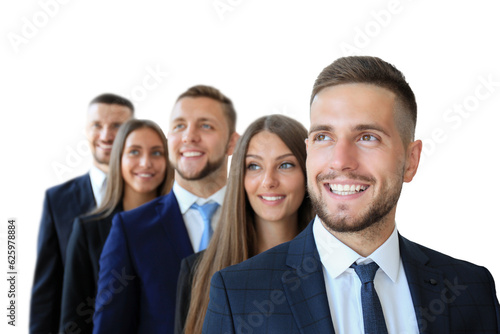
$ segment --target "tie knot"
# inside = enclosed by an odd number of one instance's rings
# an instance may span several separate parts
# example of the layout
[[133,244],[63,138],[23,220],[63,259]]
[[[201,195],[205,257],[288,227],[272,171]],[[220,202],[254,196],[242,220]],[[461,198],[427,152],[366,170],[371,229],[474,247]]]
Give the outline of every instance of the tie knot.
[[364,265],[358,265],[354,262],[351,266],[355,271],[363,284],[373,281],[376,273],[379,267],[376,262],[371,262],[371,263]]
[[192,208],[198,210],[205,221],[210,221],[213,215],[219,206],[219,204],[214,202],[210,203],[207,203],[201,206],[196,203],[192,204]]

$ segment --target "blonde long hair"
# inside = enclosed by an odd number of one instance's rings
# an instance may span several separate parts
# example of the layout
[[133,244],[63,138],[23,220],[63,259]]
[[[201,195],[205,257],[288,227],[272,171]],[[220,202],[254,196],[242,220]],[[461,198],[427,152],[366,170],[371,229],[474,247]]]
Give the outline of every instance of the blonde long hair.
[[174,172],[168,161],[168,153],[167,140],[162,130],[155,122],[148,120],[131,119],[121,125],[113,143],[110,159],[108,176],[106,186],[106,190],[101,205],[88,215],[95,215],[94,219],[101,219],[111,215],[116,208],[121,202],[123,198],[124,188],[124,181],[121,172],[121,160],[123,153],[126,140],[129,134],[136,130],[143,128],[147,128],[151,129],[157,133],[161,139],[165,154],[165,158],[167,165],[164,178],[162,182],[157,189],[157,196],[166,195],[172,187],[174,178]]
[[[232,158],[228,183],[219,221],[210,243],[196,265],[193,280],[190,305],[185,327],[185,333],[201,333],[205,314],[209,303],[210,280],[214,273],[224,268],[241,262],[256,254],[257,244],[257,235],[254,220],[254,212],[248,201],[244,187],[245,165],[245,160],[250,140],[257,134],[263,131],[267,131],[277,135],[292,152],[297,159],[306,180],[306,152],[304,140],[307,136],[307,131],[304,126],[294,119],[281,115],[271,115],[259,118],[250,125],[238,141]],[[298,210],[298,230],[302,231],[313,217],[310,199],[306,194],[301,205]]]

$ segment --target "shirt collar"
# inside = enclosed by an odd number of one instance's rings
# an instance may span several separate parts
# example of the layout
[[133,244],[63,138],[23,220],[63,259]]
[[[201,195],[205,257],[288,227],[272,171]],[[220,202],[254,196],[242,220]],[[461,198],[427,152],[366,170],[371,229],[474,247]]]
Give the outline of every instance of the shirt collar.
[[359,264],[362,263],[376,262],[379,266],[388,276],[393,282],[397,281],[400,263],[399,241],[396,227],[390,237],[382,245],[366,258],[362,257],[353,250],[347,246],[326,230],[318,216],[316,216],[313,225],[313,233],[321,261],[324,266],[328,271],[332,278],[336,278],[344,272],[355,262]]
[[89,172],[92,188],[95,191],[100,191],[107,175],[106,173],[99,169],[94,165],[92,165]]
[[179,208],[182,214],[185,214],[191,207],[195,203],[202,205],[208,202],[217,202],[221,207],[225,196],[226,185],[213,194],[207,198],[202,198],[195,195],[183,188],[175,181],[173,187],[173,191],[179,204]]

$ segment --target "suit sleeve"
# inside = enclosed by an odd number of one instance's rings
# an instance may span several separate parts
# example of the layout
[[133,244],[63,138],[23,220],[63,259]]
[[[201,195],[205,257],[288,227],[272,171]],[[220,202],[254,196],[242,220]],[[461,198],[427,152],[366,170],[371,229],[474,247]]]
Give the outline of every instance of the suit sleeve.
[[84,227],[81,220],[78,217],[74,222],[72,231],[67,248],[66,261],[64,274],[61,313],[61,332],[66,333],[92,333],[92,318],[96,289],[89,252],[87,238]]
[[46,191],[38,239],[37,250],[37,259],[35,269],[35,273],[30,306],[30,334],[37,334],[58,333],[60,317],[60,307],[63,276],[63,264],[58,239],[54,222],[50,196],[50,192]]
[[176,296],[175,319],[175,325],[174,334],[182,334],[185,324],[189,308],[191,296],[191,292],[193,277],[193,269],[190,265],[186,258],[181,261],[181,267],[178,279]]
[[224,282],[223,277],[220,272],[216,272],[212,278],[210,289],[210,300],[203,325],[202,334],[212,334],[219,333],[228,334],[235,333],[234,320],[231,312],[226,288]]
[[488,279],[490,281],[491,291],[493,297],[493,301],[495,309],[496,319],[496,323],[497,329],[496,327],[496,332],[500,334],[500,308],[495,287],[495,283],[493,278],[490,272],[485,268]]
[[95,302],[94,325],[93,333],[97,334],[101,333],[105,334],[110,333],[136,333],[138,326],[138,316],[140,308],[139,287],[139,279],[136,274],[132,264],[128,247],[127,239],[120,213],[113,217],[112,226],[101,255],[98,285],[98,290]]

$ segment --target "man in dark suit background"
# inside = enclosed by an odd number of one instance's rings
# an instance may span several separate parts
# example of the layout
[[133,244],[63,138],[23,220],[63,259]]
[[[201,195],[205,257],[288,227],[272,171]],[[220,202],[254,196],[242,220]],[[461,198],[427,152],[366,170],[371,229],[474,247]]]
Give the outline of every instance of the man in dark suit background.
[[61,298],[66,247],[70,236],[74,219],[79,216],[88,212],[101,202],[112,144],[119,127],[124,122],[133,117],[134,107],[129,100],[114,94],[102,94],[93,99],[89,104],[85,131],[93,158],[93,165],[88,173],[46,190],[38,238],[37,257],[34,280],[32,291],[30,315],[30,333],[58,333],[61,302]]
[[[95,302],[94,333],[173,333],[177,282],[182,258],[204,249],[220,212],[227,180],[227,162],[239,136],[235,131],[236,115],[232,102],[218,90],[212,87],[199,85],[192,87],[179,96],[171,114],[167,137],[169,160],[175,170],[175,183],[170,193],[133,210],[117,214],[113,220],[113,224],[101,255],[97,298]],[[200,207],[211,208],[208,215]]]
[[204,324],[203,333],[466,333],[500,333],[500,312],[493,279],[486,268],[452,258],[412,242],[398,234],[395,222],[396,209],[403,183],[411,181],[416,173],[422,149],[422,142],[414,139],[417,109],[414,95],[401,72],[391,65],[375,57],[348,57],[339,59],[324,69],[316,80],[311,98],[310,133],[306,140],[308,188],[317,216],[305,230],[291,241],[215,274],[212,279],[209,305]]

